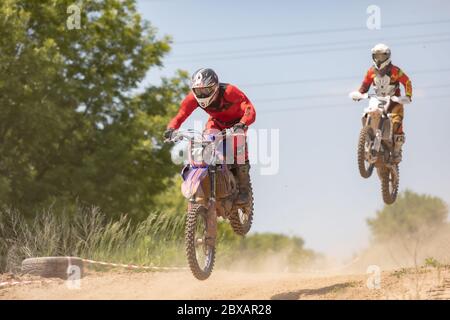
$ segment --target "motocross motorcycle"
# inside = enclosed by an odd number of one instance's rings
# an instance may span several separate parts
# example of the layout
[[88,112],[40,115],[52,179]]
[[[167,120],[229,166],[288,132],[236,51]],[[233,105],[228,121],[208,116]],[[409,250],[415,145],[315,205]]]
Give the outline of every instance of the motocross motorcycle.
[[394,136],[391,116],[388,112],[391,102],[396,102],[402,104],[411,103],[407,97],[389,96],[378,96],[375,94],[362,94],[358,91],[350,93],[350,97],[354,100],[369,99],[369,105],[364,111],[362,119],[362,128],[359,136],[357,152],[358,166],[360,174],[363,178],[369,178],[376,167],[378,176],[381,181],[381,188],[383,200],[386,204],[391,204],[395,202],[398,193],[400,177],[399,170],[399,165],[393,162],[394,142]]
[[211,275],[215,261],[217,230],[217,218],[221,217],[229,221],[235,233],[242,236],[246,235],[251,227],[253,216],[253,193],[250,183],[249,194],[249,203],[237,206],[236,202],[239,192],[238,181],[233,173],[235,169],[235,165],[226,163],[227,140],[236,135],[230,128],[215,135],[203,133],[194,130],[176,131],[169,140],[175,143],[181,140],[188,140],[188,155],[189,163],[183,169],[181,173],[183,180],[181,189],[182,193],[188,200],[188,206],[185,230],[185,247],[189,266],[194,276],[200,280],[205,280]]

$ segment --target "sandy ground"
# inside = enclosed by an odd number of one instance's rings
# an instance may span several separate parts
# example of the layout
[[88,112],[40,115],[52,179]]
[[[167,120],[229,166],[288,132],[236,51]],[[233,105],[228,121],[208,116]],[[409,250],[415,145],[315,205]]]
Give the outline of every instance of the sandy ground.
[[[450,270],[444,270],[439,273],[434,269],[425,269],[417,272],[413,269],[402,269],[381,273],[380,284],[379,288],[368,289],[367,283],[372,277],[368,274],[350,274],[270,273],[251,273],[224,271],[216,270],[207,281],[197,281],[188,271],[164,273],[144,273],[128,272],[88,273],[81,281],[79,289],[69,289],[66,282],[59,280],[55,280],[49,283],[37,283],[14,287],[0,288],[0,299],[184,299],[283,299],[287,300],[308,299],[450,299]],[[5,281],[7,277],[3,275],[0,280]]]

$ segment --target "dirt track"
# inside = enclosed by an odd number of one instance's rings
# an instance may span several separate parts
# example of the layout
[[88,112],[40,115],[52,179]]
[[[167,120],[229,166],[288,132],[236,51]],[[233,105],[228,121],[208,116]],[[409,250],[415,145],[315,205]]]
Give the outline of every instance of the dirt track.
[[434,270],[428,270],[419,274],[402,270],[395,272],[384,272],[381,276],[381,288],[377,290],[368,289],[366,282],[369,276],[365,274],[353,275],[339,275],[283,273],[274,274],[264,273],[249,273],[222,271],[215,271],[210,279],[203,281],[199,281],[193,278],[189,272],[161,273],[133,273],[129,272],[105,273],[90,273],[82,280],[80,290],[68,289],[64,281],[59,280],[51,283],[27,285],[0,289],[0,299],[417,299],[441,299],[450,298],[450,282],[446,281],[450,275],[446,270],[439,277]]

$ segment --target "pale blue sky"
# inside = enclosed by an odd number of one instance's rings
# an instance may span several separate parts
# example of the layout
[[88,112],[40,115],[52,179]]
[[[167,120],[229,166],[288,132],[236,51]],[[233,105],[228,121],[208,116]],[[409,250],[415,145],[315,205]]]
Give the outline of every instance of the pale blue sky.
[[[270,231],[298,235],[304,238],[308,247],[330,255],[342,257],[349,256],[367,245],[369,237],[366,219],[375,215],[376,210],[383,207],[380,191],[380,184],[375,174],[369,181],[360,178],[356,165],[356,145],[364,102],[354,103],[348,99],[348,93],[357,88],[370,64],[370,48],[378,42],[384,42],[392,48],[393,62],[404,70],[411,78],[414,90],[413,104],[406,106],[405,128],[407,136],[401,172],[401,189],[409,188],[417,192],[440,196],[450,204],[450,149],[448,139],[450,135],[450,1],[272,1],[250,0],[243,1],[181,0],[138,0],[139,11],[159,30],[159,35],[172,35],[174,40],[172,52],[165,58],[163,68],[151,70],[144,83],[157,83],[160,76],[172,76],[177,68],[192,72],[201,67],[215,68],[222,82],[233,83],[242,89],[254,103],[257,110],[255,128],[280,129],[280,173],[274,176],[260,176],[256,166],[252,169],[256,202],[253,231]],[[367,7],[373,3],[381,8],[381,30],[366,29]],[[191,119],[207,119],[207,114],[196,110]],[[184,127],[192,125],[190,120]],[[216,41],[203,41],[220,38]]]

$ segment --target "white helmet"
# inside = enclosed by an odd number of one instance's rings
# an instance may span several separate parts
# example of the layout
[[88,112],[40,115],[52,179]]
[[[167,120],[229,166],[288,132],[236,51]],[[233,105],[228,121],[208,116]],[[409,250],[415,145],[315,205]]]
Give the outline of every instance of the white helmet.
[[214,101],[218,94],[219,90],[219,80],[217,74],[211,69],[207,68],[203,68],[196,71],[193,75],[191,79],[191,89],[200,107],[206,108]]
[[373,47],[371,51],[372,53],[372,58],[374,66],[377,70],[381,70],[387,66],[391,63],[391,51],[389,47],[387,45],[380,43]]

